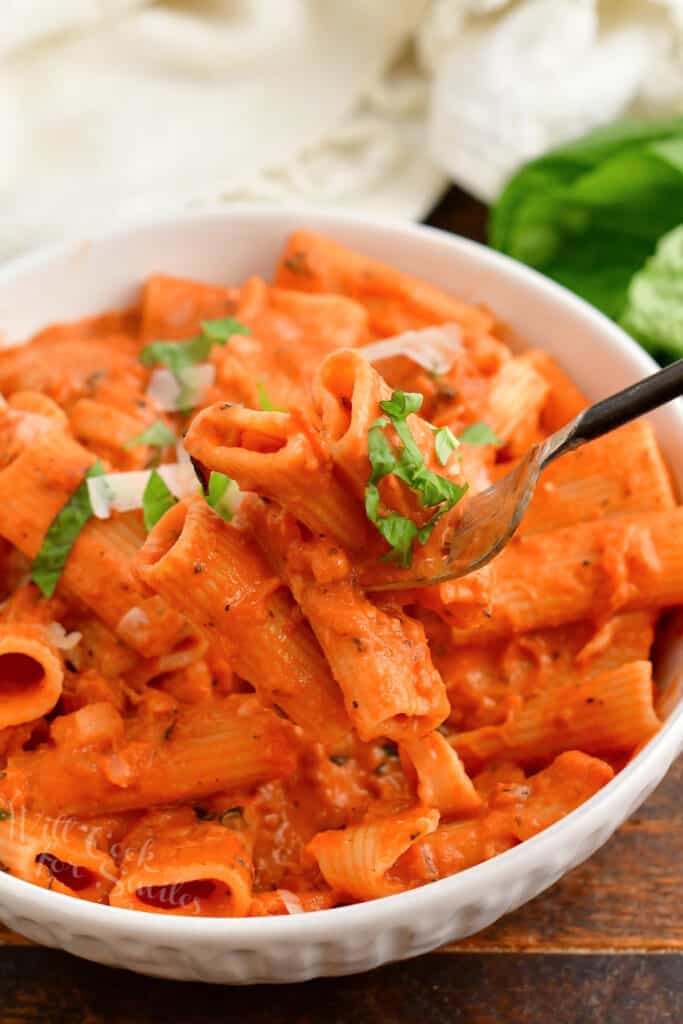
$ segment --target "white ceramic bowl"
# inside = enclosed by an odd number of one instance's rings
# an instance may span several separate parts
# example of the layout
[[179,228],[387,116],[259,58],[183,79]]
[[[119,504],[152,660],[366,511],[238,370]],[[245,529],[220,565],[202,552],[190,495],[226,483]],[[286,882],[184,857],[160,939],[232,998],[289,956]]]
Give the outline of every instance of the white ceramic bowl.
[[[658,735],[613,781],[577,810],[533,839],[466,872],[400,895],[362,904],[303,915],[257,919],[173,918],[99,906],[42,889],[0,874],[0,920],[29,938],[99,962],[164,977],[222,983],[287,982],[362,971],[389,961],[415,956],[476,932],[540,893],[599,848],[652,791],[683,747],[683,706],[677,706]],[[269,275],[287,233],[305,224],[407,271],[414,272],[469,301],[486,303],[530,343],[549,350],[588,394],[597,399],[653,371],[654,362],[610,321],[568,292],[529,269],[477,244],[424,227],[376,222],[339,213],[238,207],[165,220],[93,241],[63,246],[27,256],[0,270],[0,327],[7,338],[23,337],[51,321],[78,317],[131,302],[144,275],[160,270],[217,282],[238,282],[253,272]],[[680,487],[683,482],[683,410],[679,401],[653,416],[662,445]],[[683,647],[667,651],[667,677],[683,667]]]

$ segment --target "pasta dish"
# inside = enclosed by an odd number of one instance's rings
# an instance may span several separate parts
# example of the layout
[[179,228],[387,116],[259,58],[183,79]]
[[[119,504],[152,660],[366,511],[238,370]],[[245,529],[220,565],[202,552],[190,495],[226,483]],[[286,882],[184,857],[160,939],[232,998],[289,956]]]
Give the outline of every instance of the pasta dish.
[[649,422],[639,420],[563,458],[546,470],[516,537],[492,563],[462,579],[418,588],[410,581],[435,565],[469,498],[491,485],[529,448],[584,409],[586,398],[544,350],[524,347],[495,315],[305,229],[289,236],[270,284],[258,277],[225,287],[155,273],[144,282],[134,308],[47,327],[26,343],[0,348],[0,863],[6,873],[57,892],[117,907],[171,915],[254,916],[307,912],[391,895],[461,871],[516,846],[561,819],[603,787],[657,730],[668,709],[653,683],[651,655],[660,613],[683,602],[683,517]]

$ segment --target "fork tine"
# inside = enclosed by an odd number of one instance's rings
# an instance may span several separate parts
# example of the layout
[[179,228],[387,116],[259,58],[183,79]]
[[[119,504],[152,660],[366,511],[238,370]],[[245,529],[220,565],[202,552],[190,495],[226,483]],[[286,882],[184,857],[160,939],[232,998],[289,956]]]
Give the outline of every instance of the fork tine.
[[465,508],[461,519],[449,538],[450,544],[445,567],[445,578],[455,578],[480,568],[491,560],[504,546],[517,528],[532,495],[539,474],[542,457],[542,444],[533,447],[514,468],[495,485],[470,499]]

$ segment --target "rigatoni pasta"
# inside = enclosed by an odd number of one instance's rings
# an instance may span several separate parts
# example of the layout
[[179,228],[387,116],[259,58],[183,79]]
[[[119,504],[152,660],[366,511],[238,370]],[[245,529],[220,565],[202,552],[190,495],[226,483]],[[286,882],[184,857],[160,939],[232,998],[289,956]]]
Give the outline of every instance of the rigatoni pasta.
[[124,848],[119,877],[109,896],[110,905],[173,915],[246,916],[251,903],[253,870],[249,851],[242,836],[238,832],[209,821],[199,821],[190,807],[149,812],[122,837],[121,844]]
[[33,721],[53,710],[62,694],[64,672],[62,662],[45,629],[37,625],[0,624],[0,729]]
[[148,913],[226,917],[307,913],[394,894],[466,869],[519,844],[568,814],[604,786],[657,730],[672,701],[657,691],[651,657],[661,611],[683,603],[683,516],[650,424],[640,420],[555,462],[543,476],[516,538],[491,564],[463,579],[416,589],[410,581],[440,565],[444,543],[470,498],[508,471],[525,451],[585,408],[586,399],[545,351],[529,349],[495,315],[313,232],[300,229],[287,240],[272,284],[260,277],[217,285],[153,273],[133,309],[46,328],[26,344],[0,350],[0,860],[8,873],[61,893]]

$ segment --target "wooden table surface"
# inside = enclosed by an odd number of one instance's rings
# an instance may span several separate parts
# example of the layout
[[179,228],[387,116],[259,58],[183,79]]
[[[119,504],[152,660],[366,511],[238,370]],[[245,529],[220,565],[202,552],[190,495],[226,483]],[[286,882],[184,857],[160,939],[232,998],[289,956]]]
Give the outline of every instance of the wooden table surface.
[[[242,989],[154,980],[88,963],[62,953],[38,947],[0,927],[0,1024],[156,1024],[204,1024],[234,1020],[244,1024],[404,1024],[593,1024],[683,1024],[683,764],[681,760],[644,806],[601,851],[531,903],[476,936],[431,955],[350,978],[326,979],[299,985]],[[486,209],[454,188],[432,213],[429,223],[478,239],[483,239]]]

